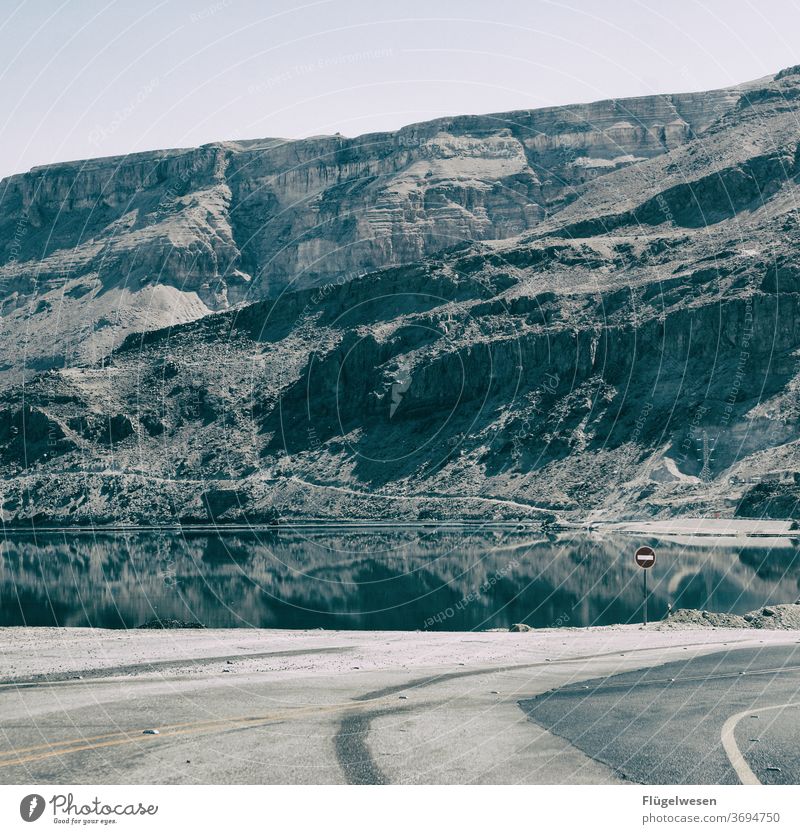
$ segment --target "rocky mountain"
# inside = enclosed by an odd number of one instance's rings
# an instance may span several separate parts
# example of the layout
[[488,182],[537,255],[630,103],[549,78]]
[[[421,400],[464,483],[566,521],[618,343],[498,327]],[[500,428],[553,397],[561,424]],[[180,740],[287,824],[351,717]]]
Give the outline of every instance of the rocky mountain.
[[409,263],[462,242],[510,238],[535,227],[551,213],[575,199],[577,187],[604,174],[659,155],[689,140],[736,106],[746,87],[707,93],[608,101],[571,107],[440,119],[397,131],[356,137],[325,136],[296,141],[275,139],[221,143],[188,150],[160,151],[40,167],[0,182],[0,282],[2,301],[0,382],[18,381],[22,369],[40,370],[102,359],[130,333],[195,320],[211,312],[277,295],[282,291],[340,281],[389,265]]
[[493,116],[446,119],[371,137],[238,143],[41,169],[2,183],[3,357],[10,380],[19,379],[21,365],[43,369],[0,394],[0,457],[4,471],[2,509],[5,522],[130,523],[268,521],[280,518],[486,518],[546,520],[692,514],[799,517],[800,208],[800,67],[737,88],[702,94],[637,99]]

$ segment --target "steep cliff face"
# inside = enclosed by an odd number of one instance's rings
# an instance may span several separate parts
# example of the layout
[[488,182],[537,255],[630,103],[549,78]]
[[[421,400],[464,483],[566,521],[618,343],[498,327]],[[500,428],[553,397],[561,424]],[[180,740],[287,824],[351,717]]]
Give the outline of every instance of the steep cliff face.
[[190,321],[213,311],[275,295],[286,289],[343,281],[387,265],[409,263],[466,241],[510,238],[532,228],[573,200],[579,187],[613,171],[665,153],[701,132],[738,105],[746,87],[709,93],[609,101],[571,107],[435,120],[388,133],[349,138],[330,136],[297,141],[271,140],[223,143],[192,150],[163,151],[42,167],[0,182],[0,278],[2,311],[0,383],[18,379],[20,371],[69,366],[102,358],[129,333]]
[[236,209],[233,215],[250,271],[266,289],[319,284],[384,265],[413,261],[464,241],[508,238],[535,226],[549,213],[574,197],[574,188],[605,173],[660,154],[683,143],[737,104],[742,92],[722,90],[699,96],[661,96],[484,116],[441,119],[403,129],[395,133],[367,135],[354,139],[331,137],[277,145],[237,146],[230,177]]
[[[687,128],[637,135],[638,161],[561,184],[588,146],[566,161],[576,124],[556,129],[556,112],[528,114],[544,131],[522,140],[506,120],[500,132],[488,117],[433,123],[393,135],[394,149],[361,161],[347,157],[338,138],[203,150],[205,189],[193,188],[176,214],[194,230],[218,228],[208,263],[230,263],[225,284],[193,284],[198,303],[209,307],[268,291],[268,280],[252,264],[284,264],[283,293],[177,325],[133,333],[100,363],[43,372],[0,398],[0,460],[4,473],[2,511],[5,522],[269,521],[279,518],[575,518],[709,513],[797,517],[800,494],[800,268],[798,72],[788,71],[737,93],[718,94],[716,117],[693,97],[646,102],[654,125],[676,111]],[[368,240],[358,223],[379,227],[372,256],[392,261],[440,248],[416,261],[313,287],[328,274],[320,265],[345,257],[358,266],[358,244]],[[110,239],[93,245],[134,272],[168,230],[136,222],[129,233],[148,236],[134,255]],[[485,240],[443,249],[441,216],[491,224]],[[470,168],[493,157],[498,182],[525,173],[527,196],[513,205]],[[345,188],[322,200],[330,163],[310,163],[322,147],[362,190]],[[351,211],[355,217],[351,245],[327,249],[326,231]],[[502,240],[496,229],[516,218],[514,205],[542,216],[525,232]],[[445,177],[460,183],[452,214],[438,214]],[[587,106],[597,121],[607,113],[606,135],[624,102]],[[163,160],[165,183],[188,163],[177,151]],[[147,188],[129,199],[158,215]],[[265,231],[284,221],[292,247]],[[200,211],[200,192],[219,212]],[[593,138],[590,151],[599,159],[601,139]]]

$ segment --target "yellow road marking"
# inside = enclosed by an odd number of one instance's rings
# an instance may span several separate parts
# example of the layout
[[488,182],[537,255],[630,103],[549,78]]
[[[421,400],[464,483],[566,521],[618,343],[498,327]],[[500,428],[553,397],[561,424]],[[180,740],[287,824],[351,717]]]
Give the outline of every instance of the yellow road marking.
[[[74,744],[79,741],[84,742],[90,742],[99,741],[127,736],[129,732],[123,731],[118,731],[99,735],[61,741],[54,741],[24,748],[18,748],[13,751],[4,751],[0,752],[0,760],[15,753],[18,754],[50,749],[54,747]],[[170,725],[164,728],[166,731],[188,727],[193,727],[202,724],[215,724],[227,719],[208,719],[204,722],[187,722],[180,724]],[[229,720],[238,720],[234,718]]]
[[[75,739],[21,749],[0,752],[0,768],[36,762],[46,759],[78,752],[134,743],[138,741],[147,741],[178,736],[216,732],[229,729],[262,726],[266,724],[308,714],[321,714],[362,709],[374,705],[375,701],[367,701],[310,707],[301,707],[259,716],[244,716],[200,721],[167,726],[156,735],[145,735],[136,730],[87,738]],[[27,751],[34,754],[27,756],[19,756]]]

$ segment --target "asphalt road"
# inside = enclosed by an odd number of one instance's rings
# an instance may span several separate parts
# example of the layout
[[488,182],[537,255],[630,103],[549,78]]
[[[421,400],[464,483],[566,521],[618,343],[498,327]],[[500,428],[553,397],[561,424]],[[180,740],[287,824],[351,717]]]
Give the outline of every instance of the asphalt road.
[[646,784],[800,784],[800,644],[731,650],[568,685],[519,703],[534,723],[564,738],[595,760],[607,765],[624,778]]
[[[721,726],[739,711],[790,700],[800,680],[796,671],[752,673],[800,660],[794,645],[778,649],[792,636],[729,632],[652,633],[626,629],[529,634],[249,633],[237,632],[168,636],[54,630],[49,632],[7,630],[1,656],[6,668],[30,671],[0,682],[0,784],[69,784],[454,783],[605,784],[625,781],[682,782],[687,771],[682,755],[702,756],[702,770],[691,771],[719,781],[736,780],[720,741]],[[754,773],[766,781],[797,781],[795,714],[772,711],[757,719],[739,719],[732,731]],[[708,657],[725,642],[754,648]],[[751,721],[758,723],[761,748],[749,742]],[[645,673],[634,670],[681,658]],[[682,677],[682,683],[664,683],[665,676]],[[637,766],[644,748],[650,760]],[[680,756],[670,747],[682,744]]]
[[[281,679],[273,676],[225,674],[216,657],[210,674],[168,676],[166,666],[159,669],[158,678],[125,678],[86,676],[47,681],[35,680],[0,689],[0,740],[0,782],[97,784],[118,783],[312,783],[381,784],[411,782],[513,782],[519,780],[604,783],[617,780],[611,773],[556,737],[533,727],[516,704],[520,693],[568,678],[575,664],[565,661],[559,675],[547,661],[451,670],[421,676],[412,669]],[[616,653],[597,662],[618,663]],[[448,718],[453,728],[443,729]]]

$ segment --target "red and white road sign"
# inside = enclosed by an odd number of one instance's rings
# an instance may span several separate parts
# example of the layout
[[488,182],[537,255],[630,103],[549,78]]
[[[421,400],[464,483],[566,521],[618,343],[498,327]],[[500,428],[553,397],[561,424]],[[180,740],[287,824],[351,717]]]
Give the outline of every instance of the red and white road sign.
[[655,563],[656,557],[654,549],[648,546],[642,546],[636,550],[634,558],[638,566],[645,569],[653,567]]

